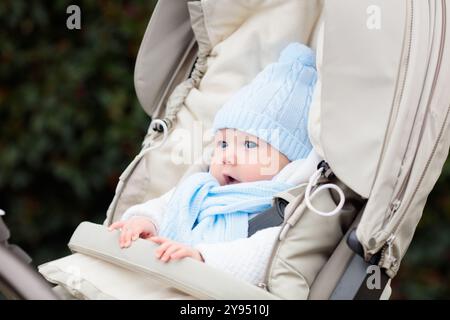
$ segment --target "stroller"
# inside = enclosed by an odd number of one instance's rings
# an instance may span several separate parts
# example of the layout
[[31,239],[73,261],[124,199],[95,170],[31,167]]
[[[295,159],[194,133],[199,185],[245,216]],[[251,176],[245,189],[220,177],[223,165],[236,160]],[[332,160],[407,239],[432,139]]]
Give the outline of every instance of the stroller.
[[[140,48],[135,69],[135,86],[141,105],[152,119],[140,152],[122,174],[104,224],[80,223],[68,245],[74,254],[39,266],[39,272],[50,282],[56,284],[54,290],[60,298],[99,299],[103,298],[188,299],[387,299],[390,295],[389,282],[397,273],[421,216],[427,197],[439,176],[448,153],[450,141],[449,129],[450,93],[446,87],[450,82],[449,28],[446,19],[450,11],[445,0],[422,1],[418,0],[345,0],[309,0],[237,1],[215,0],[187,1],[166,0],[158,2]],[[248,82],[266,65],[275,60],[282,48],[294,41],[305,43],[316,50],[318,79],[310,111],[309,134],[315,151],[324,161],[318,163],[318,173],[310,182],[276,195],[271,209],[263,213],[272,224],[255,224],[257,229],[282,224],[281,232],[275,244],[264,282],[256,287],[209,266],[187,258],[167,265],[151,259],[149,252],[156,247],[150,242],[138,239],[127,251],[117,246],[117,233],[108,232],[106,226],[119,219],[128,207],[161,195],[190,173],[205,169],[201,164],[192,164],[202,153],[190,154],[190,161],[172,162],[175,128],[193,132],[195,122],[210,127],[214,114],[232,93]],[[330,183],[343,189],[345,201],[338,214],[331,217],[317,215],[306,202],[306,194],[312,186],[314,207],[327,211],[334,210],[342,198],[332,189],[323,188]],[[330,234],[316,226],[327,226],[330,220],[341,227],[340,234]],[[314,239],[331,238],[325,247],[316,245]],[[199,139],[207,154],[211,141]],[[324,260],[318,251],[328,253],[328,259]]]

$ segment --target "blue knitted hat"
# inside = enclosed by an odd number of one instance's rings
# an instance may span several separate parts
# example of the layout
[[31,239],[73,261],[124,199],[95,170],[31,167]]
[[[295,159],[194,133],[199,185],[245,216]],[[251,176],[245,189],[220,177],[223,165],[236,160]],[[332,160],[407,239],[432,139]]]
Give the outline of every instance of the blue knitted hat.
[[314,52],[306,46],[299,43],[290,43],[282,52],[278,61],[267,66],[247,85],[235,93],[223,106],[218,112],[213,122],[213,132],[216,133],[219,129],[228,128],[236,129],[253,135],[265,141],[282,153],[291,161],[307,157],[312,148],[308,135],[307,128],[309,109],[314,86],[317,78]]

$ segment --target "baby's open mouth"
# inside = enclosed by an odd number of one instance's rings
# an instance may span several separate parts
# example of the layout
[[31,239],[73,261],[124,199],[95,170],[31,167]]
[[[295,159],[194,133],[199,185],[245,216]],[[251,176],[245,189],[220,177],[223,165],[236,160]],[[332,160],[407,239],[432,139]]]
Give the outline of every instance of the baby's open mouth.
[[231,176],[227,175],[224,175],[225,180],[225,184],[233,184],[241,182]]

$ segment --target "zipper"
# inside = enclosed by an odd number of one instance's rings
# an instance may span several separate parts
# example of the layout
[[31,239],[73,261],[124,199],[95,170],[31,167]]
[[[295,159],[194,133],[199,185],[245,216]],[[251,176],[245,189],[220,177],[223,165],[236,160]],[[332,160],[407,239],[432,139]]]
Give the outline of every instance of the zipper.
[[[417,155],[418,147],[416,149],[413,160],[410,167],[407,173],[401,183],[400,187],[396,193],[390,206],[383,224],[382,227],[383,229],[397,211],[400,206],[402,202],[405,191],[409,181],[412,169],[412,166]],[[431,90],[429,96],[432,97],[434,90],[437,76],[439,73],[440,62],[440,58],[438,58],[437,68],[436,68]],[[423,136],[424,126],[422,125],[419,135],[419,142],[421,141]],[[427,108],[425,111],[425,120],[428,113],[427,112],[429,108],[431,98],[430,98],[427,104]],[[409,146],[411,142],[412,133],[410,133],[407,144]],[[403,156],[401,167],[403,167],[406,156],[406,152],[404,158]],[[416,121],[417,111],[414,119],[414,123]],[[443,48],[441,46],[440,50]],[[400,170],[399,175],[400,175]]]
[[[411,54],[412,40],[413,36],[414,14],[414,4],[412,0],[409,3],[410,10],[409,11],[410,16],[408,21],[409,21],[407,28],[408,39],[407,46],[407,52],[405,66],[404,68],[405,72],[404,72],[401,84],[401,88],[398,100],[396,102],[395,107],[393,113],[395,113],[395,117],[390,120],[397,119],[400,106],[402,100],[406,85],[406,78],[408,73],[409,65]],[[382,228],[383,229],[387,223],[392,218],[399,208],[401,204],[401,201],[398,197],[398,195],[404,192],[405,184],[404,182],[409,179],[409,173],[408,173],[399,189],[396,196],[389,206],[388,210],[383,223]],[[405,160],[406,153],[404,157],[403,157],[399,172],[397,177],[399,177]],[[409,146],[412,135],[412,133],[410,133],[407,144]],[[383,153],[385,149],[385,145],[383,145]],[[376,173],[378,175],[378,167]],[[388,131],[392,130],[390,127]]]
[[400,73],[402,73],[400,82],[397,84],[397,88],[399,88],[398,94],[394,100],[393,108],[391,110],[388,126],[382,147],[381,155],[379,163],[376,169],[375,176],[379,173],[381,161],[384,157],[386,151],[387,143],[391,134],[395,121],[398,117],[398,113],[400,108],[400,104],[402,100],[406,85],[406,78],[408,73],[411,54],[412,40],[413,36],[413,32],[414,10],[413,1],[411,0],[409,3],[409,11],[408,22],[406,32],[407,36],[406,43],[406,54],[402,54],[404,57],[404,62],[403,66],[400,70]]
[[387,217],[387,221],[389,221],[398,210],[401,204],[401,200],[397,199],[396,199],[390,204],[388,213]]
[[428,159],[424,169],[422,172],[418,182],[415,187],[411,197],[410,198],[406,205],[406,207],[402,214],[400,218],[395,225],[393,229],[393,234],[395,234],[399,226],[403,220],[405,216],[405,215],[409,208],[422,182],[431,162],[432,158],[433,158],[437,148],[438,144],[442,137],[443,131],[447,122],[448,117],[450,113],[450,104],[448,108],[447,107],[447,112],[444,119],[443,124],[440,129],[440,132],[437,140],[433,147],[433,151]]
[[[431,89],[427,106],[425,113],[425,120],[428,114],[429,109],[432,96],[434,92],[438,76],[439,76],[442,57],[444,47],[443,42],[445,35],[445,14],[443,14],[443,24],[442,22],[443,29],[441,35],[441,39],[439,52],[437,64]],[[412,169],[412,164],[409,169],[407,174],[403,180],[401,186],[394,199],[390,206],[390,210],[388,216],[392,217],[394,213],[398,210],[402,202],[403,198],[411,173]],[[419,135],[419,142],[422,140],[424,131],[424,124],[422,124],[421,129]],[[412,163],[413,163],[417,156],[418,148],[416,149]],[[429,159],[426,167],[424,171],[426,171],[427,168],[431,159]],[[440,138],[440,136],[434,147],[435,149],[438,142]],[[445,124],[445,120],[441,129],[442,130]],[[443,4],[444,8],[445,11],[445,4]],[[422,176],[425,174],[422,172]],[[440,1],[443,2],[443,0]]]
[[[379,265],[383,265],[387,260],[389,264],[391,266],[397,266],[397,260],[392,253],[393,242],[395,238],[395,234],[393,233],[392,232],[386,241],[386,245],[382,247],[380,262],[379,260]],[[387,250],[387,255],[386,253]]]
[[[433,158],[436,152],[437,147],[442,137],[443,133],[450,111],[450,104],[449,106],[437,138],[437,139],[433,146],[433,149],[428,159],[419,179],[409,200],[399,219],[393,227],[391,234],[382,250],[380,265],[391,254],[391,249],[393,240],[398,229],[406,215],[411,204],[423,180]],[[439,75],[442,60],[445,41],[446,29],[446,5],[444,0],[441,0],[442,10],[442,14],[441,35],[438,59],[435,70],[433,81],[425,114],[425,119],[427,117],[432,97],[435,90],[437,79]],[[400,207],[406,190],[406,186],[411,174],[412,166],[404,180],[400,189],[390,207],[390,211],[388,215],[390,220]],[[419,144],[423,137],[424,123],[419,134]],[[412,163],[413,163],[416,158],[418,151],[417,147]],[[386,247],[388,250],[388,254],[386,257]]]

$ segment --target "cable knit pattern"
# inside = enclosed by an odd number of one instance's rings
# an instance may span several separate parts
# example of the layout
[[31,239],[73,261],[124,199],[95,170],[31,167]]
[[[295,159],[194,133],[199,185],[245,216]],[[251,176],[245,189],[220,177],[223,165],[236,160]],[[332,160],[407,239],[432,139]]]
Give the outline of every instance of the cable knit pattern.
[[167,206],[167,212],[161,226],[159,234],[164,237],[192,246],[202,243],[215,243],[226,242],[248,237],[248,220],[252,214],[257,214],[271,207],[274,195],[296,186],[276,179],[236,183],[221,186],[215,177],[209,172],[199,172],[191,175],[179,184]]
[[235,277],[250,283],[256,285],[265,281],[266,270],[268,266],[272,251],[281,227],[273,227],[258,231],[251,237],[244,239],[239,239],[234,241],[215,244],[200,244],[194,247],[202,253],[205,263],[230,273]]
[[307,128],[309,109],[314,87],[317,77],[314,52],[308,47],[299,43],[290,43],[282,52],[278,61],[267,66],[248,84],[235,93],[218,112],[214,120],[213,127],[214,132],[223,128],[233,128],[256,136],[264,140],[285,155],[291,161],[304,158],[308,155],[312,148],[308,135]]

